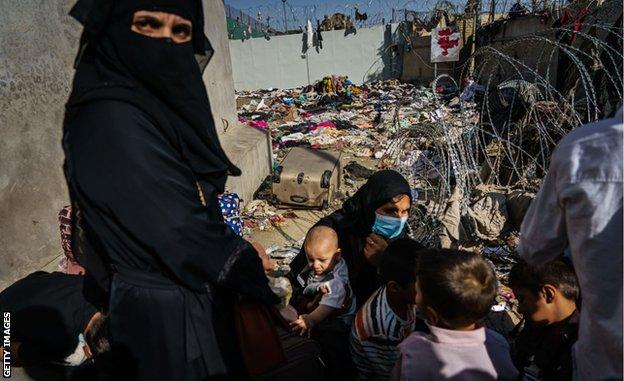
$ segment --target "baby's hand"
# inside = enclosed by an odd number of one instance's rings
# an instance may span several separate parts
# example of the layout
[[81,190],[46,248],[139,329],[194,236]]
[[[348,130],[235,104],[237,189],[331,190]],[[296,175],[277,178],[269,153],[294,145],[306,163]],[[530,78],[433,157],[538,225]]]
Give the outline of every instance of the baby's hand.
[[290,324],[294,331],[299,331],[300,336],[307,335],[309,337],[311,329],[313,328],[314,324],[313,320],[309,318],[309,314],[304,314],[299,316],[299,318]]
[[330,290],[328,285],[324,284],[325,285],[320,286],[319,291],[321,295],[325,295],[330,293]]

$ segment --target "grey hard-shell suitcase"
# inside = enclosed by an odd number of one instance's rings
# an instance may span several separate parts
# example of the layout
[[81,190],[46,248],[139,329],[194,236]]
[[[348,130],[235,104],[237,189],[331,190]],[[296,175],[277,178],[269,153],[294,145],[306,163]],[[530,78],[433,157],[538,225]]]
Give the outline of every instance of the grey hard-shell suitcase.
[[274,171],[272,189],[274,200],[280,203],[298,207],[326,209],[332,201],[335,193],[339,188],[341,175],[340,152],[317,150],[305,147],[294,147],[289,151],[280,164]]

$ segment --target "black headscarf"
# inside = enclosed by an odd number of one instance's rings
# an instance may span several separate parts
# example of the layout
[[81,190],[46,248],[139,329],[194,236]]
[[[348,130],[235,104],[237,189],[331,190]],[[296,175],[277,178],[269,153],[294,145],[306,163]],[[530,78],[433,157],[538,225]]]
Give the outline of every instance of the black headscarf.
[[[71,118],[77,106],[95,100],[105,99],[119,100],[133,104],[154,119],[157,125],[182,154],[192,169],[200,183],[207,182],[219,192],[223,192],[228,175],[239,176],[241,172],[228,158],[220,145],[216,131],[206,89],[202,79],[202,72],[212,55],[212,48],[203,31],[204,23],[202,4],[201,0],[80,0],[69,13],[84,25],[84,30],[76,63],[77,68],[72,91],[67,106],[67,118]],[[192,21],[192,42],[174,44],[169,38],[153,38],[131,31],[132,16],[136,10],[160,11],[176,14]]]
[[350,228],[355,228],[365,236],[370,234],[375,218],[375,210],[395,197],[399,195],[407,195],[412,200],[411,189],[406,179],[399,173],[393,170],[384,170],[374,173],[365,184],[350,198],[344,202],[342,208],[326,218],[328,225],[339,229]]

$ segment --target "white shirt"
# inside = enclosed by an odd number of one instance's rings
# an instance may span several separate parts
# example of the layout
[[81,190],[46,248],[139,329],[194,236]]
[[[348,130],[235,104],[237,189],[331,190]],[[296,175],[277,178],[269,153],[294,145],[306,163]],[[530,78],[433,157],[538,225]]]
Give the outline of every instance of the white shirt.
[[623,180],[623,139],[622,108],[615,117],[580,127],[562,139],[552,156],[549,171],[536,198],[531,205],[522,224],[519,253],[529,263],[539,265],[555,258],[569,248],[581,289],[582,301],[578,341],[573,349],[573,356],[575,364],[575,380],[587,380],[622,379],[622,297],[623,237],[622,232]]

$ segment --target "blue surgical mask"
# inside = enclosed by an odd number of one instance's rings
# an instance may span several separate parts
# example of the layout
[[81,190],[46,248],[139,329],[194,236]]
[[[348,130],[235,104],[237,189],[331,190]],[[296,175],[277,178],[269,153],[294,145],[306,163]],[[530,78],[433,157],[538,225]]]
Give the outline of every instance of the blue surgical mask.
[[374,224],[372,228],[372,232],[380,235],[388,239],[393,239],[400,235],[404,228],[407,221],[407,217],[400,218],[382,215],[376,212],[376,216]]

